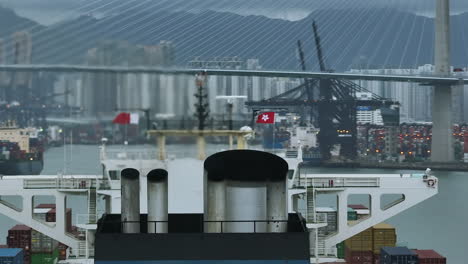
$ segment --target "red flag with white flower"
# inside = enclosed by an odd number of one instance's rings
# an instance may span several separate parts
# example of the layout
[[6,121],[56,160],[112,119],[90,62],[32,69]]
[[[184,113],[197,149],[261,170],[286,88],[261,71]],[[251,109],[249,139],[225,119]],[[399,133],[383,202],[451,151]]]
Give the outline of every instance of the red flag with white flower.
[[129,124],[130,122],[130,113],[120,113],[114,118],[113,123],[118,124]]
[[114,118],[113,123],[118,124],[133,124],[138,125],[139,121],[139,117],[138,113],[127,113],[123,112],[121,113],[120,113]]
[[261,113],[257,118],[257,119],[256,123],[269,124],[273,124],[275,121],[275,112],[264,112],[266,113]]

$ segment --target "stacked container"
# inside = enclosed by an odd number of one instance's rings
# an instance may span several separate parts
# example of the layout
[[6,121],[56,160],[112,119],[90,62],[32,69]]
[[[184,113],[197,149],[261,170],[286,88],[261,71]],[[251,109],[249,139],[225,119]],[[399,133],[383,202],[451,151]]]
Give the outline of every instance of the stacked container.
[[59,254],[57,248],[56,250],[50,253],[33,253],[31,259],[33,264],[56,264],[58,261]]
[[433,250],[413,250],[413,252],[417,254],[419,262],[419,264],[446,264],[446,258],[442,256]]
[[337,229],[337,210],[333,208],[329,207],[317,207],[316,209],[316,213],[318,221],[327,223],[327,226],[319,229],[319,234],[322,236],[327,236],[331,234],[336,233]]
[[19,248],[0,248],[0,264],[23,264],[24,262],[24,258],[23,249]]
[[[72,210],[69,208],[67,208],[66,213],[66,231],[70,233],[72,232]],[[48,222],[56,222],[56,209],[55,207],[51,209],[45,214],[45,221]]]
[[373,230],[373,251],[375,259],[375,263],[379,263],[379,257],[380,251],[382,247],[395,247],[397,238],[396,233],[396,229],[392,226],[388,224],[382,223],[377,225],[376,225],[372,228]]
[[31,256],[32,264],[54,264],[58,259],[59,253],[58,246],[58,242],[47,236],[34,230],[32,231],[31,248],[32,253]]
[[16,225],[8,231],[7,244],[9,248],[23,248],[24,264],[31,264],[31,246],[32,230],[30,227],[23,225]]
[[57,249],[58,249],[58,242],[47,236],[41,233],[34,230],[32,230],[31,249],[33,254],[34,253],[50,253]]
[[370,212],[369,208],[361,204],[352,204],[348,205],[348,208],[354,209],[357,215],[357,219],[361,219],[369,216]]
[[345,257],[345,243],[344,241],[336,245],[337,251],[337,257],[340,259],[344,259]]
[[55,208],[55,204],[38,204],[34,209],[34,218],[41,221],[46,221],[46,215],[48,211],[54,208]]
[[[390,225],[382,223],[374,226],[350,238],[345,241],[345,259],[351,264],[380,264],[380,251],[382,247],[395,247],[396,243],[396,231],[394,227]],[[339,245],[336,246],[339,253]],[[371,253],[373,257],[369,257]]]
[[380,264],[417,264],[419,263],[417,254],[405,247],[382,247],[381,250],[380,260]]
[[345,241],[345,246],[346,248],[345,253],[345,257],[346,261],[350,264],[373,264],[373,232],[372,228],[370,228],[352,237]]
[[58,245],[59,257],[58,255],[59,260],[66,260],[67,254],[68,245],[67,247],[65,244],[59,243]]
[[357,214],[357,212],[353,209],[348,207],[347,220],[350,221],[356,221],[358,219]]

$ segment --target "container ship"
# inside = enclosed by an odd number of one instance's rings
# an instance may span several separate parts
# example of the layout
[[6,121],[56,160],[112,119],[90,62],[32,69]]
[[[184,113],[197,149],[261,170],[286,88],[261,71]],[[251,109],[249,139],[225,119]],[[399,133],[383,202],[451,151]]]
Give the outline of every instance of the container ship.
[[44,150],[43,145],[38,136],[38,132],[33,128],[19,128],[15,126],[5,126],[0,128],[0,175],[36,175],[40,174],[43,168],[43,154]]
[[[394,228],[381,223],[387,219],[438,194],[438,179],[428,170],[424,173],[402,174],[323,174],[300,172],[301,148],[297,149],[297,155],[288,155],[288,151],[269,153],[247,148],[246,136],[252,132],[238,131],[151,131],[158,141],[157,150],[109,149],[104,142],[100,150],[103,175],[73,175],[7,176],[0,180],[0,195],[5,196],[23,193],[30,195],[41,194],[56,195],[56,210],[44,209],[51,214],[56,212],[57,222],[46,226],[42,223],[54,220],[52,216],[32,222],[29,210],[17,211],[0,202],[0,211],[69,247],[65,252],[65,263],[117,263],[229,263],[233,264],[266,263],[319,263],[332,262],[358,264],[394,264],[393,259],[404,258],[406,262],[396,262],[400,264],[417,264],[413,261],[437,257],[433,251],[418,251],[398,246]],[[75,223],[77,227],[84,230],[84,236],[70,236],[64,221],[67,211],[66,194],[71,192],[87,198],[87,210],[83,223]],[[198,153],[196,158],[166,151],[165,136],[196,136]],[[218,152],[207,157],[204,138],[212,135],[237,137],[237,151],[232,144],[229,151]],[[350,204],[349,193],[366,194],[369,198],[365,204]],[[327,195],[334,192],[336,199],[325,208],[318,204],[321,195]],[[386,193],[402,195],[384,201],[379,198]],[[31,199],[23,199],[25,208],[34,208]],[[99,213],[97,204],[102,198],[104,211]],[[44,252],[55,259],[57,254],[55,250]],[[443,263],[444,259],[439,257],[436,263]],[[116,252],[116,247],[128,249]]]

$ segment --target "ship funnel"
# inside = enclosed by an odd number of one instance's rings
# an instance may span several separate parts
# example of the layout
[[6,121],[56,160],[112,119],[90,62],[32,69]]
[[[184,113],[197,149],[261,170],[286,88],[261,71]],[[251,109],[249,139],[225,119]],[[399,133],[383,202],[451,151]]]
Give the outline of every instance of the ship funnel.
[[121,211],[122,233],[140,233],[140,193],[139,170],[128,168],[121,171]]
[[206,232],[285,232],[287,228],[287,192],[286,185],[288,166],[287,162],[278,156],[267,152],[248,150],[235,150],[217,153],[209,157],[204,163],[205,173],[205,221],[208,221]]
[[149,172],[147,176],[148,209],[148,233],[168,233],[168,172],[163,169],[156,169]]

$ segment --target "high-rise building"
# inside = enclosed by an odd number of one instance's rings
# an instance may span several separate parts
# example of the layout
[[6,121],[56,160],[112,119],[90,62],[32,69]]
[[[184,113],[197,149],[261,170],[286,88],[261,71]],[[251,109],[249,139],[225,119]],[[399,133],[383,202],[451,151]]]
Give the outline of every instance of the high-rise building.
[[[359,85],[376,94],[400,102],[400,118],[401,122],[413,122],[417,121],[428,122],[432,120],[431,110],[432,108],[432,99],[433,89],[429,86],[425,86],[414,83],[373,81],[362,80],[360,81],[354,81]],[[424,65],[414,69],[354,69],[349,72],[351,73],[387,75],[432,75],[434,69],[434,65]],[[463,105],[462,94],[464,94],[463,89],[459,88],[454,88],[453,107],[453,112],[454,122],[459,122],[463,119],[462,115],[463,111],[462,109]]]
[[[5,97],[6,101],[18,101],[27,102],[29,98],[32,81],[32,77],[31,73],[23,72],[16,72],[11,74],[11,81],[5,91]],[[12,36],[12,41],[14,49],[14,64],[31,64],[32,60],[32,39],[30,33],[25,31],[15,32]]]
[[[84,74],[84,82],[80,85],[82,88],[81,98],[82,106],[89,115],[111,116],[117,111],[130,111],[140,109],[150,109],[152,114],[172,110],[170,109],[165,109],[165,106],[176,108],[184,104],[172,105],[173,101],[167,101],[167,98],[175,98],[184,97],[182,93],[186,91],[175,87],[174,76],[162,76],[147,74],[111,74],[100,73],[96,74]],[[173,66],[175,62],[175,49],[173,44],[168,41],[161,41],[159,45],[151,46],[135,46],[131,45],[126,42],[112,41],[106,41],[100,43],[97,47],[89,50],[86,56],[86,64],[91,65],[136,66],[160,66],[162,67]]]

